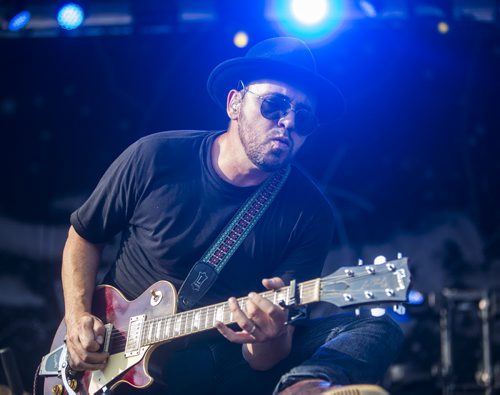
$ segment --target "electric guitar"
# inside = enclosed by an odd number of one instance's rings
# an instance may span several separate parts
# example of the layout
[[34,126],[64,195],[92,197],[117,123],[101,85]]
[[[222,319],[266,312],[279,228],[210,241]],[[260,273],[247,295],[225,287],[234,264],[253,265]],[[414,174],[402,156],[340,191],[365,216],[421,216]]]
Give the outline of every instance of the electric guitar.
[[[106,367],[102,370],[81,372],[73,372],[69,367],[66,347],[64,343],[66,328],[64,321],[60,324],[53,341],[50,353],[43,357],[38,375],[44,377],[44,394],[59,395],[70,395],[103,394],[124,383],[137,388],[146,388],[154,382],[148,371],[148,362],[153,351],[161,344],[177,339],[213,329],[217,320],[227,324],[235,323],[226,302],[182,312],[176,314],[177,302],[176,290],[172,284],[166,281],[159,281],[148,288],[143,294],[133,301],[128,300],[115,288],[107,285],[97,286],[94,296],[92,312],[104,322],[106,330],[103,349],[110,354]],[[398,304],[406,300],[410,279],[407,258],[401,258],[383,264],[343,267],[328,276],[300,283],[292,281],[290,285],[276,290],[262,292],[261,296],[284,307],[294,307],[292,311],[300,312],[292,319],[299,318],[301,307],[313,302],[324,301],[340,307],[348,307],[366,304]],[[238,298],[239,306],[245,311],[247,298]]]

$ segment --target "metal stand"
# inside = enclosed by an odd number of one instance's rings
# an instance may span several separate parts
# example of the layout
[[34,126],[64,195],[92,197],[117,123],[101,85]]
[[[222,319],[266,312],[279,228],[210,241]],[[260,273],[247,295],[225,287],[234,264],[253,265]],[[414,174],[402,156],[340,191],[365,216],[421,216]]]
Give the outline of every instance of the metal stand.
[[[494,384],[491,333],[492,322],[495,314],[496,304],[491,302],[496,300],[488,290],[482,290],[468,291],[443,289],[440,310],[441,367],[442,387],[442,395],[476,394],[493,395],[500,383]],[[474,378],[468,381],[461,376],[459,364],[470,363],[466,355],[456,355],[457,330],[467,330],[456,326],[458,319],[466,313],[471,313],[479,320],[480,336],[478,347],[481,355],[477,362]],[[466,347],[474,347],[474,343],[469,343]]]

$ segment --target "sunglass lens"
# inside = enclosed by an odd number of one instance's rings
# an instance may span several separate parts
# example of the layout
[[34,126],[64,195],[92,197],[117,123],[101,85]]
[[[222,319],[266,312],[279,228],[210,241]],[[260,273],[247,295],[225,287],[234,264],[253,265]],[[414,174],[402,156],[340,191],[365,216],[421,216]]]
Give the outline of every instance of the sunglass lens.
[[305,110],[298,110],[295,115],[295,121],[296,125],[295,128],[298,134],[303,135],[308,135],[312,133],[316,130],[318,124],[315,115],[311,111]]
[[279,98],[271,97],[267,97],[262,101],[261,108],[261,112],[264,117],[271,120],[275,120],[280,118],[289,110],[289,106],[283,99]]

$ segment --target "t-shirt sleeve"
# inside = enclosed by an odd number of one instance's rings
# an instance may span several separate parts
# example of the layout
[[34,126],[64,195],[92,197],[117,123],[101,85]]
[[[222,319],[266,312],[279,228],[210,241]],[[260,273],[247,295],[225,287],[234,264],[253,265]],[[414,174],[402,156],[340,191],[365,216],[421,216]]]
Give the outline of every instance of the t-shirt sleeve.
[[71,215],[70,222],[80,236],[93,243],[103,243],[109,241],[118,233],[126,227],[134,211],[137,200],[144,182],[143,177],[138,176],[142,172],[143,164],[140,140],[129,147],[111,164],[86,202]]

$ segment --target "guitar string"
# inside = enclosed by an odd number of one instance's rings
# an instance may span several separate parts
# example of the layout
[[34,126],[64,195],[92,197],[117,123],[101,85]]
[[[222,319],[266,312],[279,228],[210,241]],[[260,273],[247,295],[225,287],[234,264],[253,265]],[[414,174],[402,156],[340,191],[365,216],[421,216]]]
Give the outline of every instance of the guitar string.
[[[144,322],[142,329],[142,335],[140,339],[141,345],[145,345],[172,340],[191,334],[214,329],[214,321],[218,310],[222,309],[223,320],[228,313],[227,308],[227,302],[223,302],[218,304],[163,317],[155,317]],[[361,281],[363,278],[374,275],[372,273],[365,272],[356,274],[354,277],[346,277],[346,275],[334,275],[320,279],[321,282],[326,285],[339,282],[339,279],[349,279],[350,282]],[[112,347],[123,347],[127,342],[128,328],[122,328],[114,327],[109,341],[113,342]],[[313,279],[297,285],[303,288],[301,290],[303,299],[311,298],[317,293],[316,286],[317,279]],[[207,323],[209,317],[213,317],[212,322],[204,328],[194,328],[192,320],[196,314],[199,314],[199,321]],[[274,299],[275,293],[287,293],[288,286],[276,291],[271,290],[259,294],[267,299]],[[322,291],[322,295],[335,295],[343,292],[343,290],[338,291]],[[237,299],[242,308],[246,307],[247,297]],[[167,336],[162,336],[158,337],[154,332],[158,333],[158,323],[160,326],[160,332],[165,332],[168,326]],[[191,318],[191,328],[187,330],[186,325]],[[146,332],[156,337],[147,339]],[[233,323],[235,321],[229,321],[225,324]],[[180,328],[176,330],[176,324]]]

